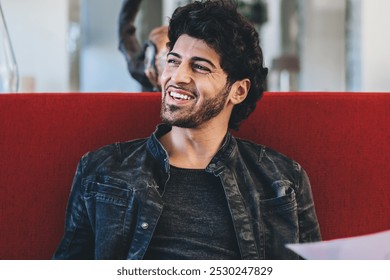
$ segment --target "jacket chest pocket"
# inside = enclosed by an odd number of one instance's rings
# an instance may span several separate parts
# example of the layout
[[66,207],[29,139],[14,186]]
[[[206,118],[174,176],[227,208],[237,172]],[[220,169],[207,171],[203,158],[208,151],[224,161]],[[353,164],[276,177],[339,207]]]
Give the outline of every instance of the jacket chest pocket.
[[283,246],[287,243],[295,243],[299,241],[298,206],[297,208],[296,194],[291,182],[285,181],[279,181],[275,190],[275,196],[271,198],[262,200],[260,202],[260,206],[262,215],[263,229],[266,258],[275,259],[294,259],[295,255]]
[[269,197],[260,201],[260,205],[263,218],[264,216],[264,221],[268,221],[270,226],[274,227],[279,229],[285,225],[292,229],[295,229],[298,218],[297,215],[297,207],[296,194],[292,182],[285,180],[277,181],[272,184],[273,193],[272,197]]
[[131,213],[130,213],[134,198],[133,191],[125,185],[117,182],[111,182],[107,179],[104,183],[93,181],[86,181],[84,197],[85,202],[91,224],[94,229],[96,234],[100,234],[109,238],[119,235],[125,235],[125,230],[131,222]]

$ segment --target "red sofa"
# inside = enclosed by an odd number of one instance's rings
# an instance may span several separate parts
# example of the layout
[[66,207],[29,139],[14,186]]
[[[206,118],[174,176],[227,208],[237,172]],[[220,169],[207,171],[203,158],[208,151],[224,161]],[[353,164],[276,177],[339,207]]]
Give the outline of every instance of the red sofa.
[[[98,94],[94,93],[75,94],[0,94],[0,259],[50,259],[63,233],[65,208],[72,180],[79,158],[86,152],[112,142],[148,136],[154,129],[159,120],[160,94],[154,93],[127,94],[123,93]],[[322,234],[324,240],[365,234],[390,229],[390,151],[389,138],[390,94],[382,93],[267,93],[258,105],[257,109],[243,125],[237,135],[271,147],[299,161],[309,174]]]

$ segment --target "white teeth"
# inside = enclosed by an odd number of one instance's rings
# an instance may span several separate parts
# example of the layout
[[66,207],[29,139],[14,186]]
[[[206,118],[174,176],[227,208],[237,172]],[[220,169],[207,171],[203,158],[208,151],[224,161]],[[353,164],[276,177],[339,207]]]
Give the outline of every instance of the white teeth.
[[193,99],[191,97],[183,94],[180,94],[176,92],[170,92],[170,96],[175,98],[187,100]]

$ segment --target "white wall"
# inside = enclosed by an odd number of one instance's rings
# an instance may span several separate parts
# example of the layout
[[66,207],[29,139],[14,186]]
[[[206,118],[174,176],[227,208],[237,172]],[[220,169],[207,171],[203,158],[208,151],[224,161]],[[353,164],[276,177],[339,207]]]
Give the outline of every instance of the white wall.
[[[300,90],[305,91],[319,90],[332,91],[346,91],[346,66],[345,15],[346,1],[334,0],[304,0],[306,10],[304,18],[305,22],[304,38],[302,42],[301,59],[302,66]],[[361,30],[360,45],[361,57],[360,61],[361,77],[360,87],[353,90],[370,92],[377,91],[390,92],[390,81],[389,77],[390,69],[390,33],[387,29],[390,25],[390,18],[388,14],[390,7],[390,0],[360,0],[361,6]]]
[[19,76],[23,82],[27,76],[33,78],[36,91],[68,91],[69,70],[67,46],[67,0],[2,0],[1,3],[9,31],[19,70]]
[[163,8],[162,13],[163,23],[164,25],[168,25],[169,21],[169,19],[174,10],[177,6],[176,5],[176,1],[170,0],[171,1],[165,0],[163,0]]
[[390,33],[389,29],[390,25],[390,19],[389,15],[390,7],[390,1],[386,0],[363,0],[362,3],[362,91],[381,91],[390,92]]
[[280,0],[267,0],[267,15],[268,19],[266,23],[262,27],[260,31],[260,44],[263,50],[264,54],[264,58],[265,66],[270,69],[273,59],[281,55],[282,55],[281,39],[280,32],[281,25],[280,12]]
[[125,91],[134,92],[142,90],[139,83],[132,78],[128,72],[125,59],[118,49],[118,19],[122,0],[81,0],[81,37],[80,80],[80,90],[84,92],[112,92]]
[[311,0],[309,1],[304,1],[303,12],[302,40],[300,54],[301,65],[300,82],[299,90],[304,91],[346,91],[346,58],[345,47],[346,43],[345,38],[345,16],[346,2],[338,0]]
[[[21,84],[19,92],[24,90],[28,85],[22,81],[33,79],[33,90],[37,92],[70,92],[69,78],[70,67],[69,39],[68,6],[68,0],[2,0],[1,2],[12,42],[19,70]],[[119,13],[122,0],[80,0],[83,10],[82,19],[82,48],[80,62],[80,90],[88,92],[95,91],[139,91],[141,86],[129,75],[124,57],[118,50],[118,39],[117,34]]]

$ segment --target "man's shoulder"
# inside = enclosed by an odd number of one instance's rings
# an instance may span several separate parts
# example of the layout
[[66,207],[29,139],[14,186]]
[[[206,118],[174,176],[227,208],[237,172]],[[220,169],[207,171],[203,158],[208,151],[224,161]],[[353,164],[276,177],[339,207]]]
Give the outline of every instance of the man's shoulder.
[[286,166],[286,168],[292,168],[300,171],[301,167],[300,164],[296,161],[282,152],[276,150],[272,148],[262,144],[256,143],[250,140],[238,138],[236,138],[239,150],[246,156],[252,157],[253,159],[259,163],[269,162],[277,163],[278,166]]
[[99,165],[105,162],[107,163],[111,162],[115,162],[122,161],[134,153],[134,151],[140,150],[146,144],[147,138],[141,138],[122,142],[116,142],[109,144],[103,146],[94,150],[90,151],[83,155],[82,160],[85,164],[92,165]]

